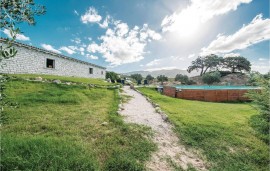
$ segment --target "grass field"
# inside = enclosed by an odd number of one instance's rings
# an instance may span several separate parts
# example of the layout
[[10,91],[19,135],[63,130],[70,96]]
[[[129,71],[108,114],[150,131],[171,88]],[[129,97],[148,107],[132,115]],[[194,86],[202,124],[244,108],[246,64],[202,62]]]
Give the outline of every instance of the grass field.
[[[9,101],[13,103],[17,103],[16,108],[6,108],[4,113],[1,117],[2,126],[1,131],[1,170],[5,171],[14,170],[113,170],[144,170],[144,164],[156,147],[147,137],[151,133],[149,129],[135,125],[125,124],[120,116],[116,112],[118,108],[119,98],[117,90],[102,89],[96,88],[89,89],[85,86],[81,85],[59,85],[50,83],[32,82],[17,79],[9,81],[6,85],[6,93]],[[70,81],[78,81],[78,78],[70,78]],[[47,78],[56,78],[51,76]]]
[[207,159],[210,164],[210,170],[217,170],[236,171],[240,170],[257,171],[269,170],[269,149],[268,145],[259,139],[256,135],[255,131],[249,126],[250,117],[258,113],[249,104],[237,103],[236,104],[230,103],[216,103],[193,101],[172,98],[161,95],[151,88],[138,88],[141,92],[160,105],[161,109],[168,115],[169,119],[175,126],[175,130],[182,142],[188,147],[194,148],[200,151]]

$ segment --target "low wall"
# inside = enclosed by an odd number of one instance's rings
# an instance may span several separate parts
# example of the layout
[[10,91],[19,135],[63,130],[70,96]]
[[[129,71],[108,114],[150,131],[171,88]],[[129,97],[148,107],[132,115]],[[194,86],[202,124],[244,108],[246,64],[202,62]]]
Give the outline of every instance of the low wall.
[[249,90],[206,90],[200,89],[196,90],[192,89],[181,89],[183,90],[177,92],[175,87],[164,87],[163,90],[163,94],[167,96],[174,97],[182,99],[193,100],[206,101],[213,102],[217,102],[236,101],[248,101],[249,99],[243,95]]

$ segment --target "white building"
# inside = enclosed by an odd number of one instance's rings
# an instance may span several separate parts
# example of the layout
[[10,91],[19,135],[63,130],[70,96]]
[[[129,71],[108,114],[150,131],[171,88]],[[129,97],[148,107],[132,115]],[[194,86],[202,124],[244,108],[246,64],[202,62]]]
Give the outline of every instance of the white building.
[[[50,75],[69,76],[91,78],[100,78],[105,79],[106,71],[105,67],[100,66],[90,63],[73,58],[59,54],[32,46],[16,42],[14,42],[14,46],[18,52],[16,56],[12,58],[6,59],[1,62],[0,73],[13,74],[43,74]],[[3,39],[0,39],[1,44],[3,41]]]

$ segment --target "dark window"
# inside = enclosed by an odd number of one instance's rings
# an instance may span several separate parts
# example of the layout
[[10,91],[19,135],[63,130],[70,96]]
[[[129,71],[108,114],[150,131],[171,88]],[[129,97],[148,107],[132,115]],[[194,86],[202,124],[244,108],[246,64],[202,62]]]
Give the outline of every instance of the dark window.
[[103,75],[103,71],[101,71],[102,76]]
[[92,74],[93,74],[93,68],[89,68],[89,73]]
[[55,61],[56,60],[48,59],[46,61],[46,67],[49,68],[55,68]]

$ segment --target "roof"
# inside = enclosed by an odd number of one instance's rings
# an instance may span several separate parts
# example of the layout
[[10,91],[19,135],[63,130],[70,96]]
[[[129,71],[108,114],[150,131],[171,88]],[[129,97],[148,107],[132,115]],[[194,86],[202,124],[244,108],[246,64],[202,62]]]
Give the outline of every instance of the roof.
[[[80,60],[70,57],[60,54],[50,51],[43,49],[33,46],[18,42],[15,41],[11,43],[20,47],[23,47],[35,50],[43,53],[48,54],[62,58],[70,60],[81,63],[89,65],[103,69],[105,69],[107,68],[94,64],[84,61]],[[8,39],[2,38],[0,38],[0,42],[3,42],[7,40]]]

